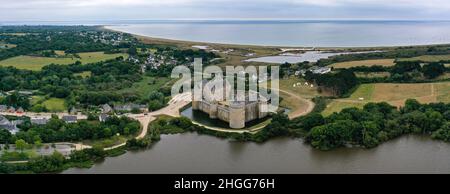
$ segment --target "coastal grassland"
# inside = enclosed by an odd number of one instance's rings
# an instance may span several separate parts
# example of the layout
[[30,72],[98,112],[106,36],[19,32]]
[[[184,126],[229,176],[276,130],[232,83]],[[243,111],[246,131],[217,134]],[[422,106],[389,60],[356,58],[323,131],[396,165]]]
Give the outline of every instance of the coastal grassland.
[[0,43],[0,50],[3,49],[7,49],[16,47],[18,45],[12,44],[10,44]]
[[173,83],[175,81],[167,77],[158,77],[144,76],[142,80],[133,84],[132,87],[120,90],[119,93],[136,93],[140,95],[141,97],[148,96],[149,93],[153,91],[157,91],[162,87],[167,86],[171,86]]
[[[329,96],[325,93],[320,93],[317,91],[317,87],[312,87],[308,82],[308,85],[305,84],[306,80],[293,76],[286,79],[279,80],[279,84],[280,96],[283,100],[279,103],[281,107],[286,108],[290,110],[288,114],[290,118],[294,118],[303,115],[309,111],[314,107],[314,103],[311,102],[314,97],[321,96]],[[267,82],[267,87],[271,87],[271,81]]]
[[300,100],[294,96],[288,95],[285,93],[281,92],[280,95],[282,99],[282,100],[280,103],[280,107],[286,108],[290,110],[289,111],[288,116],[291,118],[295,118],[297,114],[298,115],[299,115],[307,111],[309,106],[309,104],[304,100]]
[[51,98],[47,100],[43,102],[42,101],[42,106],[43,105],[51,112],[59,112],[67,110],[67,105],[66,107],[65,101],[64,99],[56,98]]
[[357,108],[361,108],[363,107],[365,103],[357,102],[346,102],[333,100],[328,104],[326,108],[322,113],[323,116],[328,116],[335,112],[339,112],[344,109],[347,108],[355,107]]
[[373,93],[375,88],[375,84],[363,84],[358,87],[358,88],[349,98],[349,99],[358,100],[359,98],[363,98],[365,100],[371,100],[372,98]]
[[[238,66],[257,65],[261,65],[261,63],[244,62],[244,60],[251,58],[258,57],[274,55],[281,53],[279,47],[266,46],[244,45],[237,45],[227,44],[213,43],[197,42],[189,41],[173,40],[157,38],[148,37],[135,35],[138,40],[146,44],[159,45],[170,46],[177,47],[181,49],[198,49],[191,46],[199,46],[199,45],[208,47],[208,51],[213,50],[217,50],[214,52],[224,59],[224,62],[216,64],[221,67],[230,66]],[[247,56],[247,54],[252,54],[252,56]]]
[[62,56],[66,55],[65,51],[58,50],[54,52],[56,53],[56,54],[60,56]]
[[440,102],[444,102],[449,103],[450,101],[450,82],[444,82],[436,84],[437,96],[437,100]]
[[22,33],[16,32],[18,33],[2,33],[2,35],[17,36],[24,36],[30,34],[34,34],[32,33]]
[[11,58],[0,61],[0,66],[6,66],[4,67],[10,66],[15,67],[19,69],[23,69],[37,71],[41,70],[45,66],[51,64],[58,64],[65,65],[75,63],[77,60],[84,64],[93,63],[113,59],[121,56],[126,58],[128,55],[123,53],[117,54],[105,54],[102,52],[87,52],[85,53],[79,53],[80,58],[72,57],[44,57],[26,56],[24,55]]
[[[307,81],[303,79],[293,76],[292,76],[287,79],[283,79],[279,80],[279,84],[280,90],[282,90],[293,93],[299,96],[304,98],[311,99],[317,96],[326,96],[326,94],[322,94],[317,91],[317,87],[311,87],[309,82],[308,85],[304,85]],[[300,83],[300,85],[297,84]],[[296,85],[295,87],[293,86]]]
[[435,83],[427,83],[405,84],[392,84],[388,83],[370,84],[361,84],[349,98],[337,99],[332,100],[321,114],[328,115],[334,112],[338,112],[344,108],[353,107],[361,107],[365,104],[371,102],[386,102],[394,106],[399,107],[404,106],[405,101],[408,99],[415,99],[422,103],[444,102],[449,104],[450,100],[450,82],[439,82]]
[[329,66],[336,68],[349,68],[353,67],[366,66],[368,67],[377,65],[387,67],[395,65],[394,61],[396,61],[393,59],[378,59],[374,60],[367,60],[355,61],[351,61],[345,62],[335,63]]
[[81,76],[83,78],[91,77],[92,72],[90,71],[84,71],[80,73],[75,73],[74,76]]
[[388,72],[355,72],[355,75],[359,78],[388,78],[390,75],[390,73]]
[[422,55],[424,56],[420,56],[411,58],[403,58],[397,60],[399,61],[416,61],[431,62],[448,61],[450,60],[450,55]]

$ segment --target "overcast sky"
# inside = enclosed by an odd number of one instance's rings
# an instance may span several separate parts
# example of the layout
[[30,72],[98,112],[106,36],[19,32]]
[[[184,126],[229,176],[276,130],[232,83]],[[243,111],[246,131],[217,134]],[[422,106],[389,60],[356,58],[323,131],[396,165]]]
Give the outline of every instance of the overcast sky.
[[0,21],[66,21],[89,20],[124,20],[147,19],[393,19],[450,20],[450,0],[0,0]]

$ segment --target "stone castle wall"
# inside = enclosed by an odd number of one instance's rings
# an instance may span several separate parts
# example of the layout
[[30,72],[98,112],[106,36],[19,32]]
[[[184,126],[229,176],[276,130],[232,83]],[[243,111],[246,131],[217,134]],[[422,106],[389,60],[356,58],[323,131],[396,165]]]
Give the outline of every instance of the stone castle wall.
[[231,128],[245,128],[245,123],[254,120],[263,118],[269,114],[266,112],[261,112],[261,108],[262,102],[254,102],[247,104],[242,103],[238,104],[233,104],[229,106],[221,105],[217,103],[212,103],[204,101],[197,101],[192,103],[193,110],[199,110],[208,114],[209,114],[210,118],[215,119],[219,119],[226,122],[229,122]]

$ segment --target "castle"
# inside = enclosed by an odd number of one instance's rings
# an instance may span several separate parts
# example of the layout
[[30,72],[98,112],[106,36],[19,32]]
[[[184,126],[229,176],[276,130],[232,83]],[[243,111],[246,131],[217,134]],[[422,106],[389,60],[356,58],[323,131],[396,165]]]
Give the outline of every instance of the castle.
[[[196,100],[192,99],[192,109],[201,111],[207,113],[211,119],[219,119],[229,123],[229,127],[235,129],[239,129],[244,128],[246,123],[257,119],[261,119],[268,116],[268,111],[264,111],[265,107],[269,104],[265,97],[259,96],[257,92],[251,91],[243,92],[245,96],[243,101],[225,101],[227,100],[219,101],[215,100],[214,95],[215,87],[208,86],[208,84],[203,84],[203,94],[201,100]],[[223,89],[225,94],[230,95],[230,87],[225,86]],[[252,94],[257,96],[257,100],[250,100],[249,96]],[[237,93],[235,93],[236,99],[240,99],[237,97]]]

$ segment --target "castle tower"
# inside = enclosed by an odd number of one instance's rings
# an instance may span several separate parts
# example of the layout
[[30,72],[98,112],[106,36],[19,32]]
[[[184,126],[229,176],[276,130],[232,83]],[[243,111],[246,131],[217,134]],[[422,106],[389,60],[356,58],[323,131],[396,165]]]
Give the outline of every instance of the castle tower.
[[211,119],[215,119],[217,118],[218,110],[218,103],[216,101],[212,101],[210,105],[209,115]]
[[198,101],[194,101],[196,100],[192,99],[192,109],[195,110],[199,110],[200,108],[200,102]]
[[261,101],[259,101],[257,107],[258,105],[258,110],[257,115],[258,113],[258,119],[261,119],[267,116],[268,114],[267,109],[268,109],[267,105],[268,106],[267,102]]
[[230,128],[236,129],[240,129],[245,127],[245,103],[243,102],[230,102],[229,117],[229,124]]

